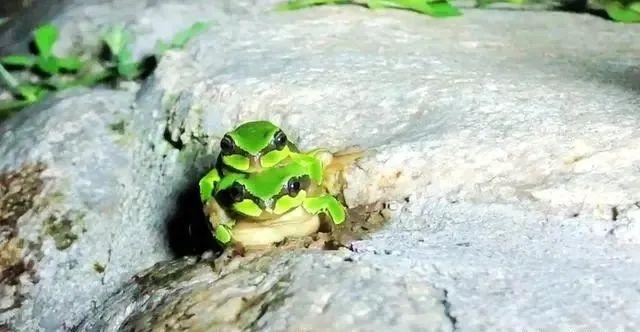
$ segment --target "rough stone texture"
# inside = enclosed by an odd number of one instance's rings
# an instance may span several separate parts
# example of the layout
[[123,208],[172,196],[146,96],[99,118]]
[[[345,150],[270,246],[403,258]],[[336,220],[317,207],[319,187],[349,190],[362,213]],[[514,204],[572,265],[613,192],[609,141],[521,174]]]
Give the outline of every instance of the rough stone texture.
[[[367,262],[361,263],[355,262],[345,252],[327,252],[300,251],[295,252],[276,252],[257,257],[238,259],[220,269],[214,269],[211,262],[178,261],[169,265],[157,267],[147,274],[143,274],[109,301],[99,320],[79,326],[77,331],[116,331],[120,330],[137,331],[158,328],[177,330],[204,331],[208,330],[225,331],[249,330],[272,331],[348,330],[359,331],[383,330],[388,327],[400,330],[451,331],[452,323],[445,313],[444,291],[434,288],[416,275],[405,270],[383,271],[381,266]],[[124,303],[130,304],[127,311],[118,311]]]
[[[634,307],[637,299],[638,247],[625,247],[621,242],[638,242],[639,169],[640,47],[635,41],[640,27],[614,24],[591,16],[553,13],[467,11],[465,17],[438,21],[400,11],[372,12],[356,7],[327,7],[297,12],[234,20],[234,24],[215,27],[208,37],[197,39],[188,52],[165,58],[156,75],[172,101],[169,125],[173,140],[182,144],[204,143],[213,146],[223,131],[241,121],[266,117],[282,125],[306,148],[324,145],[338,150],[355,144],[372,152],[349,175],[347,198],[351,205],[420,195],[424,197],[408,207],[413,214],[402,214],[372,240],[353,245],[360,258],[386,271],[402,271],[447,292],[447,306],[453,323],[462,330],[495,329],[636,329],[640,314]],[[265,325],[295,329],[301,326],[282,322],[307,317],[303,309],[280,314],[277,309],[267,309]],[[369,302],[358,298],[370,292],[354,290],[350,295],[355,308]],[[386,330],[409,321],[402,317],[376,329]],[[379,253],[390,250],[389,257],[369,254],[371,248]],[[331,294],[342,285],[328,286]],[[320,280],[305,279],[311,286]]]
[[143,331],[143,327],[167,325],[168,330],[208,328],[216,330],[317,331],[353,330],[358,331],[482,331],[486,330],[539,331],[636,330],[640,324],[639,291],[640,252],[634,247],[621,247],[593,232],[591,225],[599,221],[556,218],[516,209],[505,205],[438,202],[421,196],[412,196],[409,203],[395,204],[392,219],[388,227],[368,240],[352,243],[351,251],[325,252],[296,252],[268,254],[258,259],[239,259],[217,271],[205,263],[181,262],[155,269],[133,282],[107,302],[100,315],[89,320],[79,327],[78,331]]
[[[322,7],[311,10],[236,20],[234,24],[214,27],[208,38],[197,39],[189,53],[165,59],[159,81],[189,82],[170,94],[178,94],[170,125],[174,137],[187,144],[193,140],[215,142],[222,131],[240,120],[269,117],[297,135],[303,147],[326,146],[339,149],[352,144],[374,152],[349,175],[353,184],[346,194],[352,205],[390,198],[398,199],[418,191],[432,196],[481,202],[507,202],[567,216],[584,215],[607,219],[630,220],[640,200],[640,121],[637,113],[640,106],[640,47],[636,40],[640,26],[615,24],[592,16],[557,13],[468,11],[461,19],[433,20],[402,11],[371,12],[359,7]],[[180,73],[175,69],[186,63],[196,66]]]
[[[640,319],[638,286],[640,227],[640,117],[640,46],[637,42],[640,26],[615,24],[592,16],[557,13],[467,10],[464,17],[438,20],[402,11],[371,11],[355,6],[325,7],[286,13],[269,12],[273,1],[143,2],[148,13],[173,13],[186,27],[195,18],[213,18],[218,23],[206,34],[192,41],[184,52],[170,52],[135,97],[129,92],[100,90],[64,97],[30,109],[0,126],[0,171],[16,171],[26,163],[43,162],[42,208],[34,208],[18,220],[20,238],[42,243],[41,256],[34,267],[40,282],[23,287],[29,291],[22,306],[1,316],[18,330],[69,328],[82,320],[79,330],[139,328],[146,324],[195,327],[214,323],[225,329],[301,330],[337,327],[366,330],[508,330],[541,329],[592,330],[637,329]],[[133,273],[171,255],[167,234],[173,234],[172,221],[191,221],[195,216],[181,213],[200,209],[181,190],[193,186],[222,133],[240,122],[258,118],[276,121],[304,148],[323,146],[338,150],[355,144],[371,153],[348,173],[347,202],[352,205],[392,200],[396,211],[387,228],[351,246],[353,253],[319,252],[271,253],[243,265],[241,260],[215,269],[188,259],[151,270],[152,278],[134,278],[102,307],[103,300]],[[135,32],[150,29],[135,47],[137,54],[147,52],[164,22],[175,31],[185,28],[161,15],[133,19],[133,14],[89,4],[62,11],[60,20],[70,35],[86,41],[89,23],[101,25],[129,17]],[[76,45],[71,37],[60,48]],[[196,252],[182,247],[176,254]],[[48,223],[50,211],[58,218]]]
[[[193,174],[184,167],[193,163],[188,155],[181,154],[162,138],[163,127],[155,128],[149,112],[139,123],[132,114],[133,93],[125,91],[96,90],[71,92],[68,96],[60,95],[42,104],[25,110],[0,126],[0,171],[24,173],[24,168],[37,164],[43,167],[39,177],[44,184],[28,210],[22,212],[13,228],[16,234],[2,242],[2,256],[13,252],[12,261],[26,267],[15,276],[2,282],[13,299],[0,316],[1,322],[19,330],[55,330],[76,324],[81,317],[101,302],[135,272],[156,262],[172,258],[171,244],[181,246],[168,236],[169,226],[179,196]],[[148,140],[146,130],[156,131]],[[3,200],[8,197],[9,193],[3,193]]]

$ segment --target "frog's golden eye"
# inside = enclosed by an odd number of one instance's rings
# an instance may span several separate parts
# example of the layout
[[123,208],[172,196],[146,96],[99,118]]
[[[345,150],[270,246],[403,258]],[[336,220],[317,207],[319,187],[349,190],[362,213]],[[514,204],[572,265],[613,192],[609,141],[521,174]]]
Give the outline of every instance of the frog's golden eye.
[[282,150],[287,144],[288,139],[287,138],[283,131],[279,130],[274,136],[273,143],[276,149],[278,150]]
[[221,152],[224,154],[230,154],[234,151],[235,147],[235,143],[231,137],[227,135],[225,135],[222,139],[220,143]]

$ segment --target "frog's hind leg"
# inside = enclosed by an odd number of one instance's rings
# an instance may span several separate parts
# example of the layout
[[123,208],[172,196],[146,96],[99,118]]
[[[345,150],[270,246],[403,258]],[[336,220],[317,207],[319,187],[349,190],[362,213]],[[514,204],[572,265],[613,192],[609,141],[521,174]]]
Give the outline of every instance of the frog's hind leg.
[[321,195],[323,196],[307,198],[304,202],[302,207],[311,214],[315,214],[324,213],[328,215],[332,220],[334,224],[340,224],[345,221],[346,217],[346,210],[344,206],[334,197],[330,195]]

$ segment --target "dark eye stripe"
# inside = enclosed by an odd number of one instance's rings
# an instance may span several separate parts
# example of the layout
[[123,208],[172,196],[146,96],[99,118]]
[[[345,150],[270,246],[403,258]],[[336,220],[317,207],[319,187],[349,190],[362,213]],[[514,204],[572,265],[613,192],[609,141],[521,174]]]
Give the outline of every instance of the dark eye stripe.
[[[262,209],[265,209],[265,204],[262,200],[248,192],[245,187],[237,183],[232,186],[228,188],[222,190],[218,192],[215,196],[216,200],[220,203],[220,205],[226,208],[230,208],[235,203],[242,200],[247,199],[251,200]],[[237,190],[234,188],[242,188],[242,194],[241,199],[235,200],[233,196],[233,190]]]

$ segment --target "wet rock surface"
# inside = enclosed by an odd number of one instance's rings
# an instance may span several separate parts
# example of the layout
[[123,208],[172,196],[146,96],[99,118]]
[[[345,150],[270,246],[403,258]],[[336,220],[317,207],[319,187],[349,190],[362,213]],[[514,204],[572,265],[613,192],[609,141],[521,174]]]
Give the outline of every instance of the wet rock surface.
[[[372,330],[595,329],[636,329],[640,321],[639,301],[640,241],[640,122],[640,46],[636,42],[640,26],[615,24],[593,16],[551,12],[467,10],[461,18],[438,20],[402,11],[371,11],[355,6],[323,7],[279,14],[271,11],[273,1],[194,2],[144,2],[145,10],[161,12],[148,22],[131,18],[128,22],[140,34],[135,54],[147,52],[158,35],[184,29],[195,17],[215,19],[217,25],[188,44],[185,50],[166,53],[155,72],[138,91],[90,90],[65,93],[24,111],[0,125],[3,293],[20,297],[19,305],[2,302],[1,323],[14,330],[145,330],[149,325],[164,329],[221,330]],[[221,134],[241,121],[269,119],[280,125],[303,148],[326,147],[336,150],[357,146],[369,152],[349,173],[345,197],[350,207],[386,203],[390,219],[383,228],[334,250],[284,248],[230,259],[172,258],[199,253],[212,246],[205,227],[201,226],[195,182],[212,160]],[[112,13],[106,6],[96,12],[77,4],[59,14],[72,38],[60,42],[61,51],[91,37],[82,31],[121,20],[122,11],[98,18],[80,13]],[[7,219],[4,209],[18,178],[31,179],[23,201],[28,209]]]

